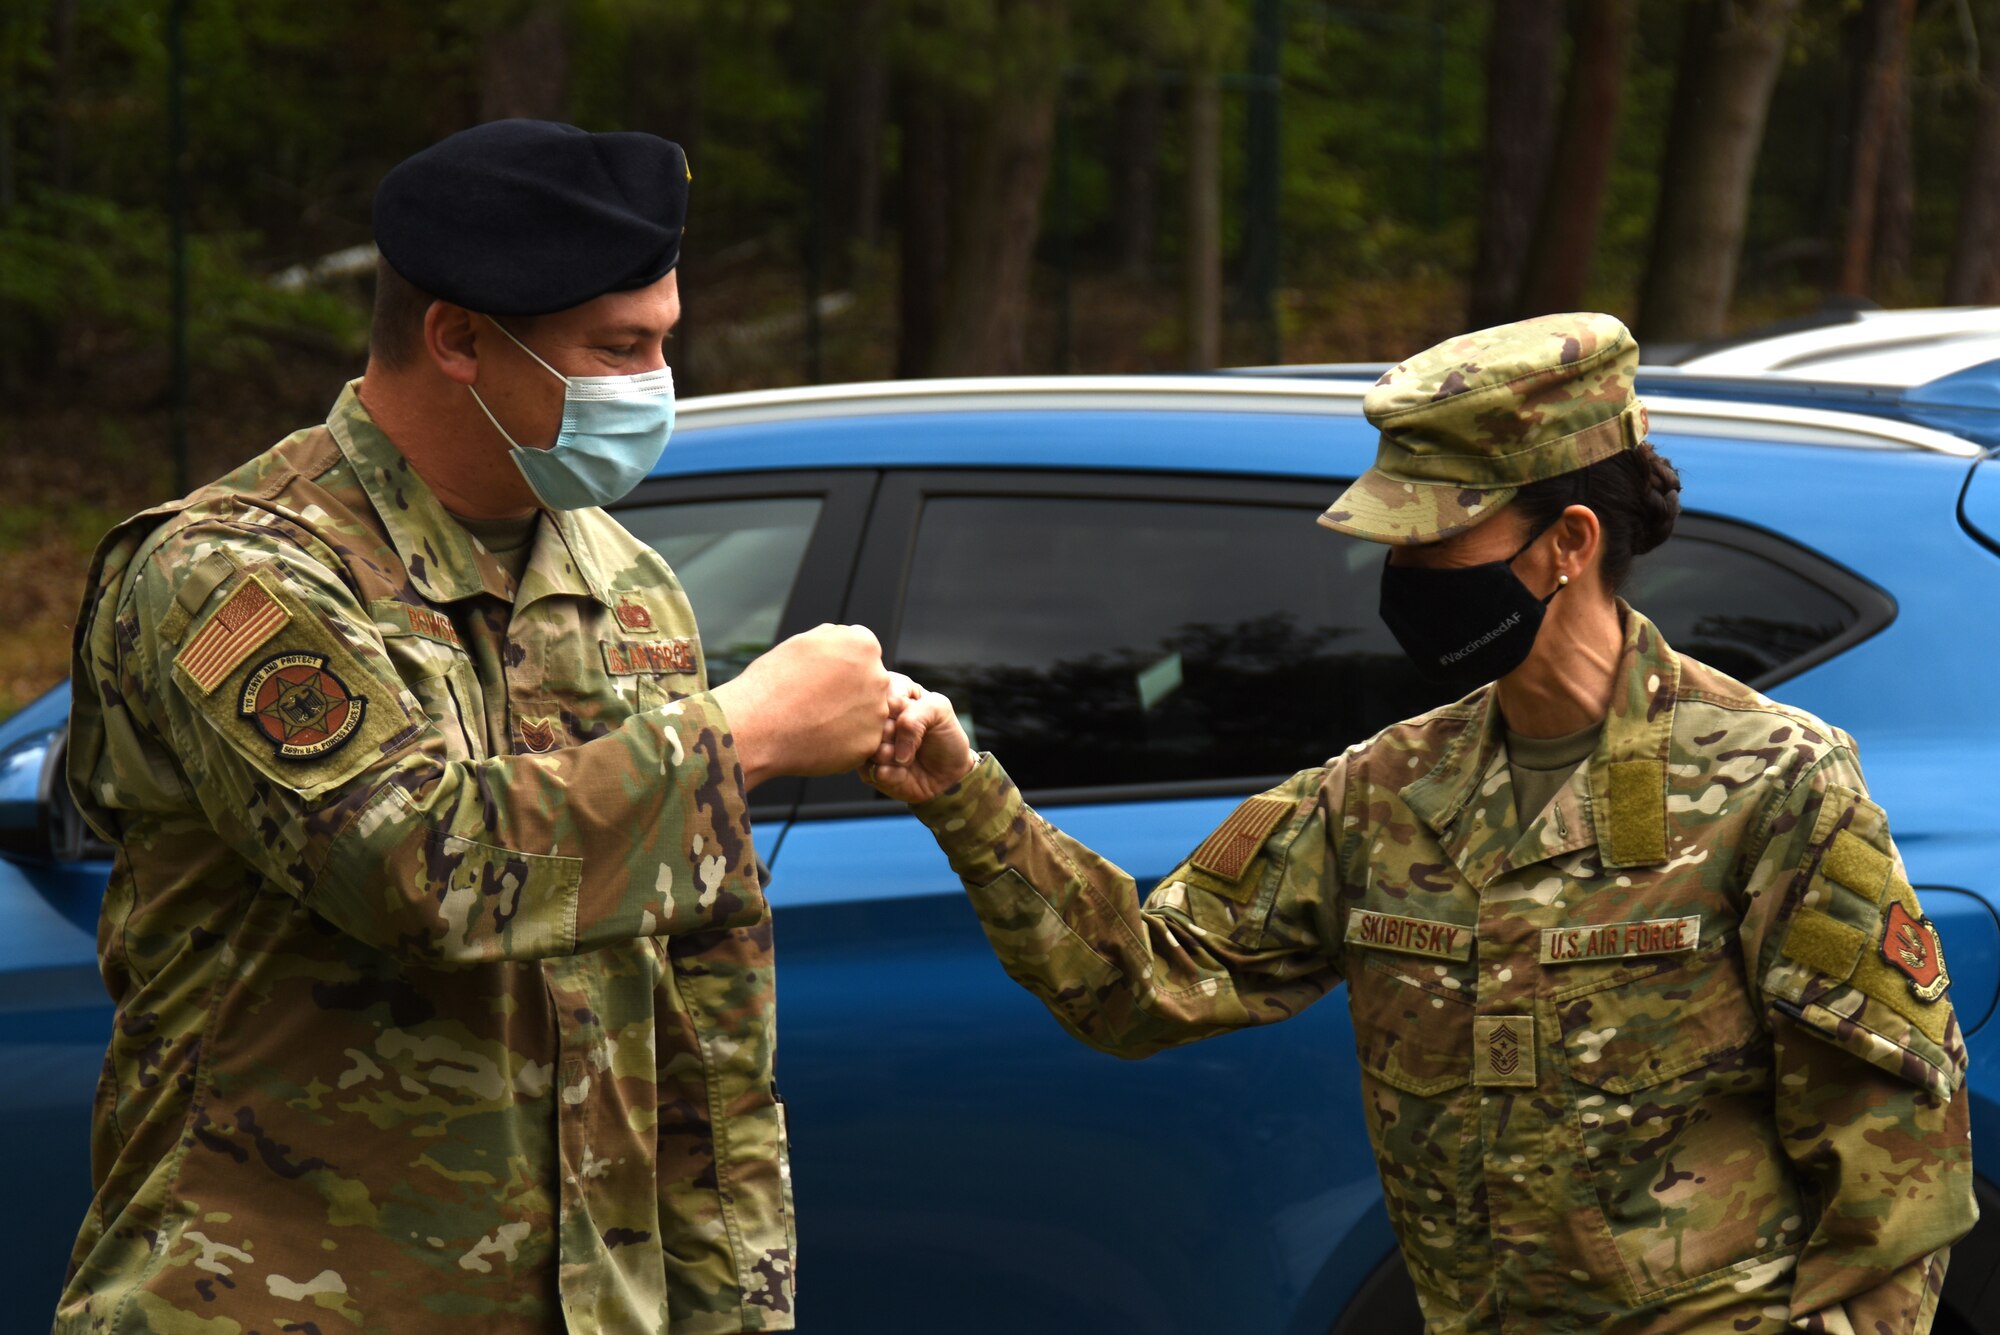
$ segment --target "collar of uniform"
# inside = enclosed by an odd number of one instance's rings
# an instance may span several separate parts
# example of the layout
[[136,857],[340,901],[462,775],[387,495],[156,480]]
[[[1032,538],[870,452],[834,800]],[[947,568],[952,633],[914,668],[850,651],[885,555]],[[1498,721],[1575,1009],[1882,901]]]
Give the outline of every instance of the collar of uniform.
[[[1618,607],[1624,631],[1618,682],[1601,738],[1588,763],[1589,814],[1603,866],[1623,868],[1665,861],[1666,771],[1680,668],[1678,659],[1649,620],[1620,599]],[[1466,723],[1433,767],[1400,792],[1404,801],[1440,839],[1443,847],[1473,885],[1482,885],[1506,865],[1522,834],[1505,771],[1504,732],[1495,690],[1489,685],[1464,701]],[[1573,848],[1585,842],[1574,835],[1561,843]]]
[[394,442],[375,424],[358,396],[359,379],[347,383],[328,417],[327,426],[359,479],[413,583],[430,602],[448,602],[484,592],[506,600],[514,597],[513,579],[444,508],[434,493],[409,464]]
[[1618,607],[1626,633],[1620,669],[1603,736],[1588,762],[1591,817],[1596,830],[1601,864],[1605,867],[1635,867],[1666,861],[1667,773],[1681,663],[1652,622],[1620,599]]
[[607,608],[615,605],[594,535],[598,526],[617,523],[598,508],[573,511],[545,511],[516,604],[522,606],[553,594],[591,597]]
[[1482,887],[1504,866],[1505,856],[1514,843],[1512,799],[1506,780],[1506,751],[1492,687],[1488,685],[1451,710],[1465,721],[1434,766],[1400,791],[1405,804],[1438,836],[1442,848],[1472,886]]

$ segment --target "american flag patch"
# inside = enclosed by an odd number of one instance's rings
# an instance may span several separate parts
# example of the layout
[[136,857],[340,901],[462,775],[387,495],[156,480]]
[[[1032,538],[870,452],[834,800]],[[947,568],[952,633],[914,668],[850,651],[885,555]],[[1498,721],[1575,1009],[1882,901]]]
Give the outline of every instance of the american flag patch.
[[290,614],[268,592],[253,574],[245,580],[176,656],[175,662],[205,694],[213,692],[237,665],[290,621]]
[[1238,880],[1270,834],[1294,809],[1294,803],[1279,798],[1257,797],[1245,802],[1192,853],[1188,860],[1192,865],[1231,882]]

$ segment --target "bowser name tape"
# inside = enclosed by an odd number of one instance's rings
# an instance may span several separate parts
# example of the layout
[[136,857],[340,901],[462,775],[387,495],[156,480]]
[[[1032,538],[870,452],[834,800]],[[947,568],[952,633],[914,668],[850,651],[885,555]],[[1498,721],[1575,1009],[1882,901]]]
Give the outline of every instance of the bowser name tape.
[[1472,928],[1458,924],[1384,914],[1363,910],[1351,910],[1347,919],[1345,939],[1348,944],[1436,958],[1464,961],[1469,959],[1473,938]]
[[1695,950],[1699,942],[1700,916],[1690,916],[1575,928],[1546,929],[1541,932],[1540,959],[1541,964],[1563,964],[1681,953]]

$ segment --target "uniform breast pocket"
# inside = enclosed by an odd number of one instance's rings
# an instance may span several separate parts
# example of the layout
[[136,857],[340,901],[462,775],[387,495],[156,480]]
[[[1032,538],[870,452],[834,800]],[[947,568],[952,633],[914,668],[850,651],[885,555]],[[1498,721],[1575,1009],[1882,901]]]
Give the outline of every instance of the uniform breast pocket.
[[469,658],[462,650],[426,637],[405,633],[384,633],[384,644],[399,675],[443,739],[447,760],[485,759],[483,696]]
[[635,713],[660,708],[690,693],[694,679],[687,677],[668,677],[653,675],[639,675],[620,680],[621,691]]
[[1577,1129],[1605,1223],[1642,1300],[1666,1291],[1728,1281],[1730,1267],[1784,1250],[1798,1237],[1799,1205],[1771,1114],[1771,1049],[1769,1037],[1754,1010],[1734,933],[1728,933],[1685,956],[1630,965],[1558,990],[1553,997],[1573,1090]]
[[1383,1186],[1385,1204],[1415,1282],[1458,1304],[1462,1258],[1470,1255],[1461,1224],[1478,1158],[1466,1146],[1475,1110],[1471,1083],[1473,1008],[1470,1002],[1399,967],[1369,959],[1351,974],[1349,993],[1370,1136]]

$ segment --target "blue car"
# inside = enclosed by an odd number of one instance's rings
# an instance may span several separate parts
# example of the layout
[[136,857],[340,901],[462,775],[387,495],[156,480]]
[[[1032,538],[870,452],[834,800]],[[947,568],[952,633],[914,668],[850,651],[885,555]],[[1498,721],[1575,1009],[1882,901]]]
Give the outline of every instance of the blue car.
[[[1439,700],[1413,676],[1374,611],[1382,548],[1328,535],[1313,518],[1375,454],[1360,400],[1371,377],[1337,369],[1238,376],[935,382],[730,395],[688,402],[658,472],[618,512],[627,527],[663,552],[689,589],[718,679],[788,634],[826,620],[874,627],[895,665],[954,698],[978,744],[999,752],[1040,811],[1147,882],[1168,870],[1243,797]],[[1420,1324],[1386,1218],[1361,1110],[1349,1017],[1337,999],[1286,1023],[1123,1064],[1082,1047],[1001,971],[933,840],[900,807],[846,777],[772,783],[756,793],[757,843],[772,866],[779,960],[780,1082],[791,1109],[801,1256],[800,1330],[1297,1335],[1415,1331]],[[2000,363],[1907,391],[1649,373],[1654,440],[1684,471],[1686,515],[1675,538],[1637,566],[1626,592],[1678,648],[1849,729],[1949,953],[1957,1013],[1970,1038],[1975,1158],[2000,1182],[2000,1041],[1987,1028],[2000,986],[2000,828],[1996,609],[2000,598]],[[60,787],[64,687],[0,724],[0,1186],[11,1203],[0,1252],[0,1329],[45,1328],[88,1197],[89,1108],[111,1017],[95,964],[95,923],[109,855],[78,822]],[[1983,1224],[1956,1251],[1945,1300],[1955,1328],[1999,1331],[2000,1194],[1982,1177]]]

